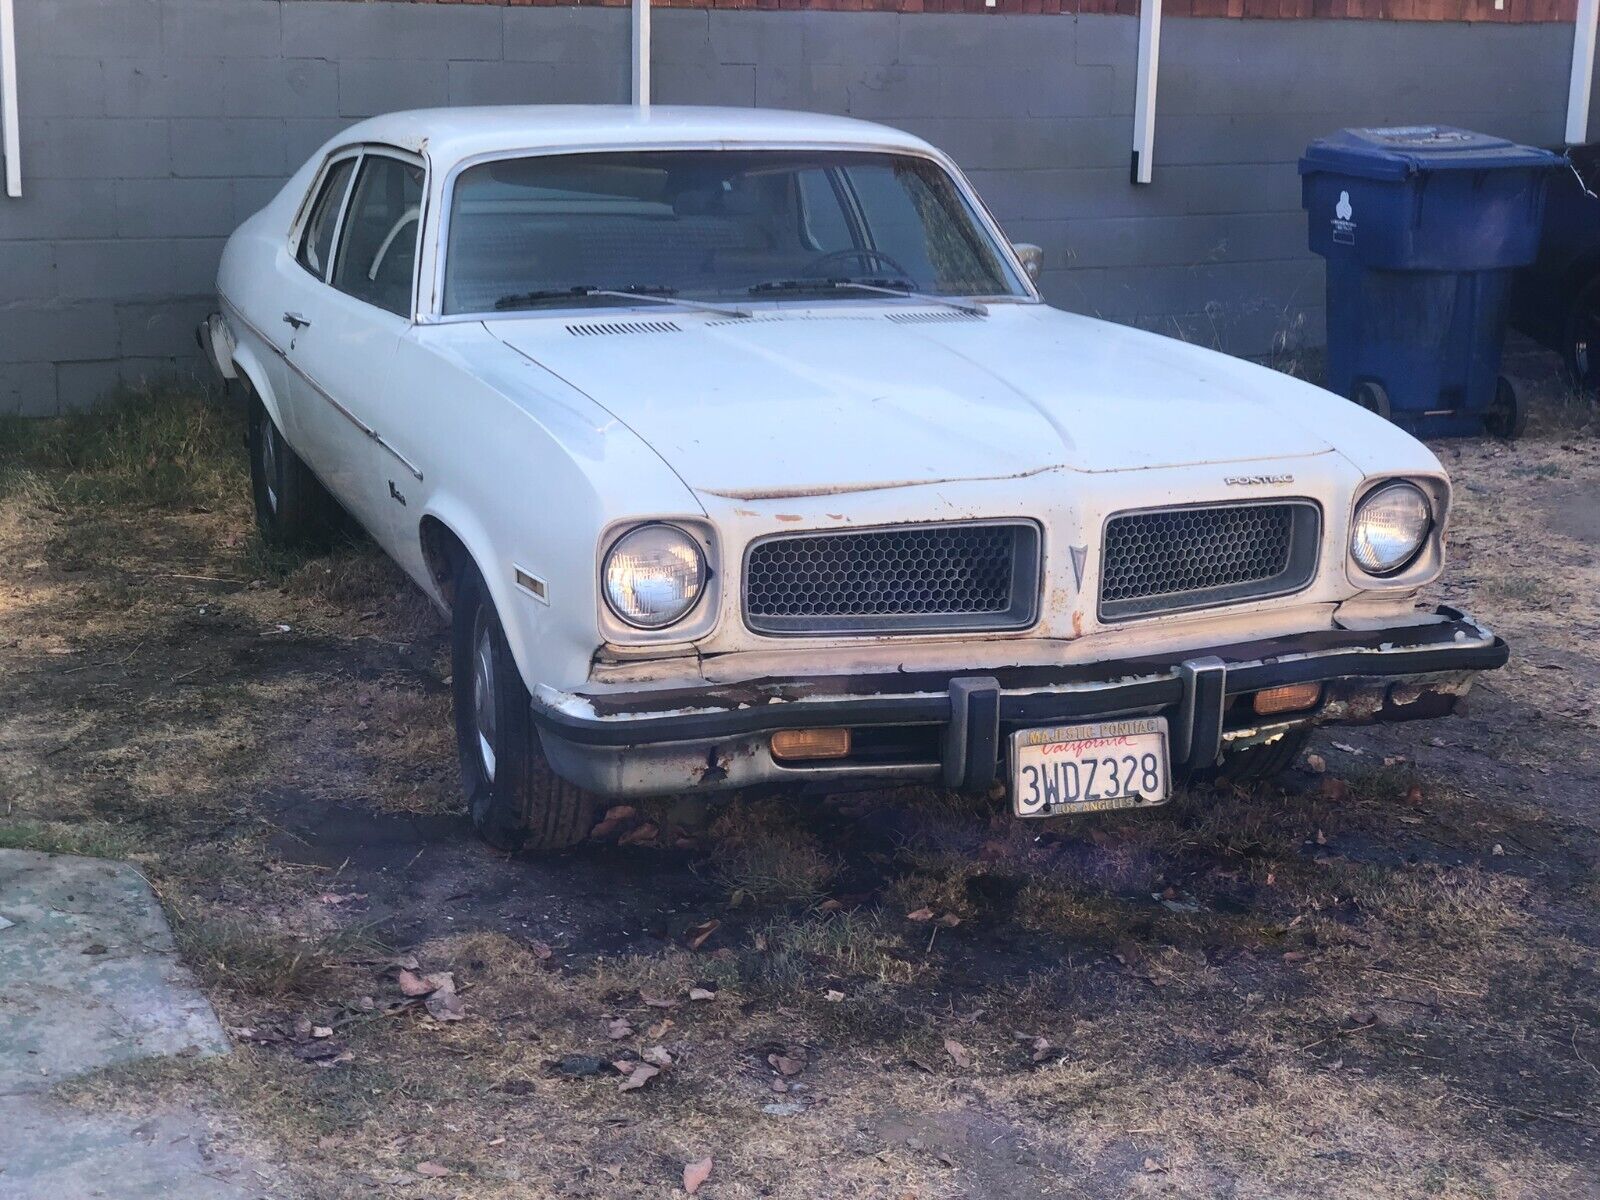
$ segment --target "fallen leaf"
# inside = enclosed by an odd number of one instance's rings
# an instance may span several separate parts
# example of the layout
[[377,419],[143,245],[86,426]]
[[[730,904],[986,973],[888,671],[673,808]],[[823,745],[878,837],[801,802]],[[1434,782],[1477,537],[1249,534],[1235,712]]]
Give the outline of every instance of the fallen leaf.
[[588,835],[590,840],[603,841],[610,837],[620,826],[620,821],[607,819],[600,822],[593,827]]
[[316,1065],[320,1068],[332,1068],[352,1061],[356,1058],[352,1050],[345,1049],[330,1058],[314,1060]]
[[323,1039],[332,1037],[334,1032],[333,1028],[326,1026],[314,1026],[311,1032],[311,1037],[315,1039]]
[[644,1004],[649,1007],[659,1009],[673,1009],[681,1005],[679,1000],[653,997],[641,991],[640,997]]
[[1423,790],[1420,785],[1412,784],[1408,789],[1405,797],[1406,803],[1413,806],[1417,806],[1423,804],[1424,796]]
[[487,1141],[487,1146],[492,1147],[496,1147],[504,1145],[507,1140],[505,1136],[498,1136]]
[[825,1000],[835,1003],[842,1002],[846,997],[844,992],[834,989],[830,989],[825,992]]
[[411,970],[402,968],[397,975],[396,980],[403,995],[414,998],[423,997],[434,991],[437,985],[431,982],[432,976],[425,978],[419,976]]
[[1146,1173],[1168,1173],[1168,1168],[1153,1157],[1146,1156],[1143,1161],[1143,1168]]
[[1505,851],[1504,846],[1500,843],[1497,842],[1492,845],[1491,854],[1493,856],[1505,856]]
[[529,951],[540,961],[548,960],[553,954],[553,949],[548,943],[541,940],[534,940],[528,943]]
[[642,1088],[651,1079],[660,1074],[660,1068],[644,1063],[634,1064],[632,1072],[619,1084],[619,1091],[625,1092]]
[[611,1040],[622,1040],[634,1036],[635,1030],[631,1023],[625,1018],[618,1017],[609,1020],[606,1029],[606,1037]]
[[957,915],[953,913],[946,913],[938,919],[938,924],[946,928],[953,928],[960,925],[962,919]]
[[690,950],[699,950],[706,942],[720,927],[721,923],[719,919],[713,918],[689,930],[686,936],[686,942]]
[[970,1052],[959,1042],[951,1038],[945,1038],[944,1047],[947,1053],[957,1066],[963,1069],[971,1068],[972,1058]]
[[646,1049],[642,1055],[644,1061],[658,1067],[665,1068],[672,1066],[674,1061],[671,1055],[664,1047],[658,1045]]
[[1031,1060],[1037,1064],[1051,1055],[1053,1047],[1047,1038],[1040,1036],[1034,1039],[1031,1048]]
[[646,1031],[646,1037],[654,1041],[661,1040],[673,1026],[674,1022],[671,1018],[665,1018],[649,1026]]
[[933,910],[927,906],[905,914],[908,920],[919,922],[931,920],[934,916]]
[[689,990],[688,997],[691,1002],[703,1002],[714,1001],[718,995],[715,991],[701,987],[693,987]]
[[806,1064],[803,1058],[795,1057],[785,1054],[772,1053],[767,1056],[767,1063],[783,1076],[793,1076],[799,1074],[804,1068]]
[[1349,799],[1349,786],[1345,781],[1334,776],[1325,775],[1322,779],[1319,789],[1322,798],[1335,802],[1343,802]]
[[452,986],[447,988],[442,987],[431,994],[425,1001],[426,1010],[435,1019],[441,1021],[455,1021],[464,1019],[465,1015],[463,1003]]
[[414,1168],[417,1174],[432,1178],[441,1178],[451,1174],[449,1169],[438,1163],[429,1160],[418,1163]]
[[1323,846],[1327,845],[1327,839],[1323,830],[1319,827],[1316,832],[1314,840],[1316,845]]
[[630,805],[617,805],[609,808],[604,815],[605,821],[621,821],[630,819],[637,814],[636,808]]
[[682,1177],[684,1191],[690,1195],[694,1195],[710,1176],[713,1166],[713,1159],[708,1156],[685,1165]]
[[822,913],[828,913],[840,910],[843,906],[839,899],[831,898],[824,901],[817,906],[817,912]]
[[1324,774],[1327,769],[1327,764],[1325,759],[1321,754],[1311,753],[1306,756],[1306,764],[1309,770],[1317,774]]

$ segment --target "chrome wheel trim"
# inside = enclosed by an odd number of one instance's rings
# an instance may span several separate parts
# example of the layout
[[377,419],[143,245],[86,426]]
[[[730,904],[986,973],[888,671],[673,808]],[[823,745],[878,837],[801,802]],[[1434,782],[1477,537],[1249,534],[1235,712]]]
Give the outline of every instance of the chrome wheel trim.
[[497,760],[496,749],[494,669],[491,631],[487,622],[480,617],[474,643],[472,659],[472,693],[474,713],[474,728],[476,733],[480,765],[486,780],[491,784],[495,781]]

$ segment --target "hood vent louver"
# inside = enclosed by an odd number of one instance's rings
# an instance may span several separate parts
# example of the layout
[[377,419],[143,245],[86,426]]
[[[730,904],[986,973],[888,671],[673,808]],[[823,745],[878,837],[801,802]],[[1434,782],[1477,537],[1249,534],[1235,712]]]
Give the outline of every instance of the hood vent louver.
[[586,337],[593,336],[624,335],[646,333],[660,333],[681,332],[680,326],[669,320],[637,320],[630,321],[591,322],[566,325],[567,331],[574,336]]
[[981,319],[981,313],[956,309],[942,309],[923,311],[899,312],[885,314],[885,319],[895,323],[910,324],[940,323]]
[[733,326],[757,324],[826,321],[857,321],[874,319],[869,316],[852,313],[795,313],[778,313],[769,315],[756,315],[748,317],[732,317],[711,319],[706,322],[706,327],[731,325]]

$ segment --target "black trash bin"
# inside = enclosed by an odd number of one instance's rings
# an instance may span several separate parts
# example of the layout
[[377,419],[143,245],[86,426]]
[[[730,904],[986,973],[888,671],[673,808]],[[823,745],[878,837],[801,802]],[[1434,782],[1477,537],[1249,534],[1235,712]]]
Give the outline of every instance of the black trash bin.
[[1308,211],[1310,248],[1327,260],[1328,387],[1422,436],[1520,433],[1524,411],[1509,382],[1499,375],[1512,271],[1535,258],[1549,172],[1562,161],[1550,152],[1471,131],[1431,125],[1345,130],[1312,143],[1300,161],[1303,207]]

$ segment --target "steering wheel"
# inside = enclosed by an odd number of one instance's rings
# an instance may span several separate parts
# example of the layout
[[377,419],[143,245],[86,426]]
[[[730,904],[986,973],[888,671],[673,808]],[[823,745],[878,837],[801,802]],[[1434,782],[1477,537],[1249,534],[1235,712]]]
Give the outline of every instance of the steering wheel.
[[823,276],[834,264],[852,261],[858,262],[870,270],[885,268],[902,277],[911,278],[911,273],[892,256],[880,250],[861,247],[848,247],[821,254],[804,268],[803,274],[809,277]]
[[420,218],[420,207],[411,206],[396,220],[381,243],[367,274],[369,281],[376,281],[384,261],[400,234],[406,227]]

